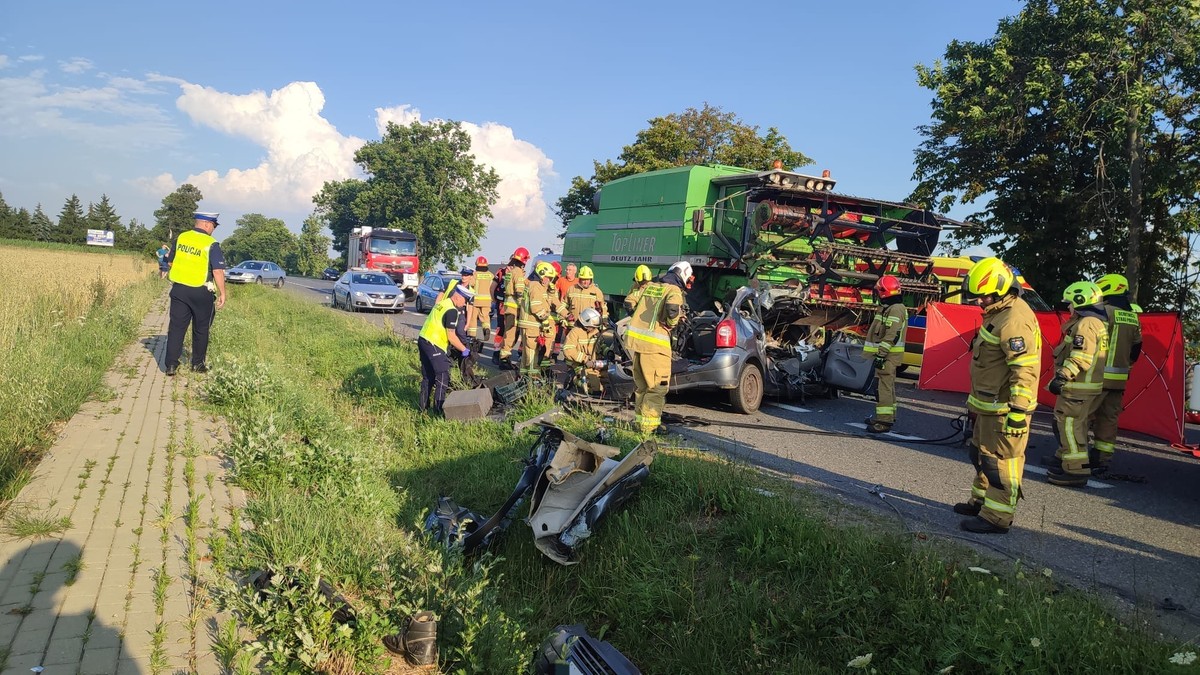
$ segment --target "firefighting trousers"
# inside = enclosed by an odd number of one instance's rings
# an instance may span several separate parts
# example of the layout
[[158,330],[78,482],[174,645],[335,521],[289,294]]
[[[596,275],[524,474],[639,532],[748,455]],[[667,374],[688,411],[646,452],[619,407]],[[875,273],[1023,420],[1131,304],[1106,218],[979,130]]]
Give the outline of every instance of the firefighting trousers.
[[1088,451],[1088,421],[1103,397],[1098,394],[1080,396],[1075,393],[1064,393],[1057,398],[1054,410],[1054,416],[1058,431],[1059,445],[1056,456],[1061,462],[1064,473],[1078,475],[1090,475],[1090,469],[1085,465],[1089,462]]
[[643,433],[652,432],[660,426],[661,416],[669,386],[671,371],[671,355],[635,353],[633,357],[633,370],[636,388],[635,395],[635,423]]
[[541,372],[541,368],[538,339],[540,335],[538,331],[531,329],[526,329],[521,331],[522,335],[522,346],[520,362],[520,374],[529,377],[539,377]]
[[500,359],[506,359],[510,358],[513,350],[517,344],[519,335],[519,331],[517,327],[517,314],[505,312],[500,315],[501,327],[503,338],[502,346],[500,352]]
[[429,407],[431,393],[433,400],[433,409],[437,412],[441,412],[449,387],[452,364],[448,355],[442,350],[438,348],[424,338],[419,338],[418,343],[422,374],[418,407],[424,413]]
[[165,359],[165,367],[178,366],[182,352],[184,340],[190,323],[192,331],[191,365],[205,364],[211,326],[215,317],[215,296],[205,287],[191,287],[176,283],[171,286],[170,297],[169,321]]
[[878,422],[889,423],[894,423],[896,412],[895,386],[897,371],[902,359],[902,354],[896,352],[894,356],[890,354],[885,362],[884,367],[875,371],[878,381],[877,403],[873,419]]
[[467,326],[467,334],[477,339],[484,340],[484,333],[491,330],[491,309],[490,304],[474,305],[475,326]]
[[980,516],[996,526],[1007,528],[1011,526],[1020,492],[1028,435],[1008,436],[1002,432],[1005,416],[980,414],[976,418],[970,451],[970,457],[976,471],[976,477],[972,487],[971,503],[981,505]]
[[1094,438],[1094,445],[1099,455],[1099,461],[1106,464],[1111,458],[1115,450],[1115,444],[1118,433],[1118,424],[1119,418],[1124,409],[1123,404],[1123,398],[1125,393],[1124,389],[1104,389],[1100,395],[1094,412],[1092,429]]

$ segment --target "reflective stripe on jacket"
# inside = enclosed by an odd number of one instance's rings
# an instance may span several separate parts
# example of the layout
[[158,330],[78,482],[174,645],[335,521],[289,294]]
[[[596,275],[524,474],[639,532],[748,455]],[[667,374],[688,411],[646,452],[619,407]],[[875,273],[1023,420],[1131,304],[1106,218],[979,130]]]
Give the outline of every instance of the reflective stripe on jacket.
[[504,313],[509,314],[517,314],[521,302],[529,283],[525,275],[524,268],[510,265],[505,273],[504,290]]
[[984,309],[981,327],[972,345],[971,388],[967,403],[970,410],[987,415],[1005,415],[1011,410],[1028,413],[1036,409],[1041,352],[1041,332],[1036,316],[1025,301],[1015,296],[1007,296]]
[[489,305],[492,299],[491,294],[491,287],[494,277],[490,272],[476,271],[474,275],[474,280],[472,284],[472,289],[474,293],[474,305],[478,307],[483,307]]
[[1123,390],[1126,386],[1132,364],[1132,356],[1135,346],[1143,343],[1139,320],[1136,312],[1109,305],[1106,308],[1109,337],[1108,353],[1104,370],[1104,389]]
[[1056,366],[1056,373],[1064,375],[1069,381],[1063,386],[1063,392],[1078,395],[1087,395],[1099,393],[1103,387],[1103,378],[1104,366],[1108,357],[1108,336],[1106,324],[1096,316],[1089,314],[1077,314],[1063,326],[1064,339],[1055,350]]
[[670,336],[671,330],[678,324],[682,314],[683,298],[681,290],[673,284],[651,282],[645,287],[634,310],[625,335],[625,344],[627,351],[635,353],[671,355],[672,351]]
[[901,303],[894,303],[877,312],[869,326],[863,351],[866,354],[876,354],[880,352],[887,354],[904,352],[908,320],[907,308]]

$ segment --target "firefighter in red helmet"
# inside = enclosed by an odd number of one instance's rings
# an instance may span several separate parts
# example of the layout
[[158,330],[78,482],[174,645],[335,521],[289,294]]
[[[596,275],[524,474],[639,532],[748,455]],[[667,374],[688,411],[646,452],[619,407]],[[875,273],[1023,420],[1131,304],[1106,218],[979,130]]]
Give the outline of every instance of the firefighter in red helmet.
[[881,309],[875,314],[867,333],[864,354],[873,356],[875,371],[878,381],[877,403],[874,415],[866,419],[867,431],[874,433],[883,433],[891,430],[895,420],[896,410],[895,387],[896,375],[903,357],[908,320],[908,314],[902,298],[900,283],[897,277],[885,274],[877,282],[874,288]]

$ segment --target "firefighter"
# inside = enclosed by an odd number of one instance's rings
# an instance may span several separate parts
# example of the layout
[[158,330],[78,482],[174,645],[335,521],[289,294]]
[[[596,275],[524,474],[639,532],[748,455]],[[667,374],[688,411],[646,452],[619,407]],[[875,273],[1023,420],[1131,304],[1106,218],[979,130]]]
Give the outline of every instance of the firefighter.
[[554,268],[549,263],[541,262],[535,268],[534,277],[528,281],[521,299],[520,312],[517,324],[521,333],[522,347],[520,372],[524,377],[535,378],[540,376],[541,357],[539,353],[539,347],[544,347],[548,336],[552,339],[556,325],[554,318],[551,297],[554,292],[553,285],[556,275]]
[[464,285],[458,285],[433,307],[421,329],[418,340],[422,376],[418,409],[424,413],[429,407],[431,393],[433,398],[433,407],[436,412],[441,412],[450,382],[451,361],[448,354],[450,346],[459,351],[464,359],[469,357],[471,352],[463,342],[457,329],[460,325],[460,315],[473,299],[471,291]]
[[468,325],[468,334],[472,334],[480,341],[486,341],[490,335],[491,323],[491,305],[492,301],[491,290],[493,283],[493,275],[489,270],[487,258],[479,255],[475,262],[475,271],[474,278],[471,288],[474,293],[474,298],[473,302],[475,325]]
[[1130,300],[1128,280],[1122,274],[1109,274],[1095,280],[1104,297],[1109,338],[1109,348],[1103,374],[1103,392],[1094,417],[1093,426],[1095,456],[1090,458],[1091,472],[1097,475],[1105,473],[1113,456],[1118,432],[1118,421],[1123,409],[1123,398],[1131,367],[1140,357],[1142,346],[1142,336],[1138,314],[1141,310]]
[[1009,291],[1014,283],[1014,275],[1002,261],[991,256],[977,262],[969,269],[963,288],[983,309],[982,326],[973,342],[970,372],[971,390],[967,400],[968,410],[975,418],[969,454],[976,471],[970,500],[952,506],[956,514],[974,516],[959,523],[962,529],[979,534],[1007,533],[1012,523],[1019,495],[1031,417],[1037,405],[1036,394],[1040,369],[1041,335],[1036,316],[1024,300]]
[[1088,422],[1103,397],[1104,370],[1108,355],[1107,313],[1103,304],[1103,295],[1099,285],[1089,281],[1079,281],[1065,288],[1063,300],[1071,305],[1071,317],[1063,326],[1063,340],[1055,350],[1056,375],[1048,385],[1049,391],[1057,396],[1054,412],[1059,438],[1059,447],[1055,455],[1061,464],[1048,470],[1048,479],[1051,484],[1068,487],[1084,487],[1090,475],[1088,448]]
[[634,283],[624,301],[624,308],[627,315],[631,314],[636,306],[642,290],[651,280],[653,275],[649,267],[645,265],[639,265],[635,271],[633,279]]
[[636,386],[635,401],[635,423],[642,434],[648,435],[658,430],[670,382],[672,358],[671,332],[683,317],[684,307],[683,292],[692,276],[691,265],[684,261],[674,263],[660,281],[649,283],[641,290],[624,337],[624,349],[631,355]]
[[607,324],[608,318],[608,311],[603,292],[594,282],[594,271],[588,266],[584,266],[579,270],[577,283],[570,290],[567,298],[565,315],[569,322],[574,322],[581,314],[584,309],[589,308],[597,310],[600,314],[602,324]]
[[891,275],[884,275],[877,282],[874,289],[882,309],[876,313],[869,327],[863,352],[874,357],[875,370],[878,381],[878,396],[874,415],[866,419],[867,431],[873,433],[883,433],[891,430],[895,420],[896,409],[895,388],[896,375],[904,354],[908,319],[908,312],[903,302],[899,279]]
[[573,368],[576,387],[586,395],[603,395],[602,379],[602,370],[606,365],[605,361],[596,358],[596,354],[601,314],[595,308],[587,307],[581,311],[564,341],[562,351],[564,361]]
[[501,367],[512,369],[511,354],[518,340],[518,309],[529,283],[525,274],[525,266],[529,258],[528,249],[519,246],[512,255],[504,273],[503,298],[503,310],[501,316],[503,324],[503,341],[499,356]]

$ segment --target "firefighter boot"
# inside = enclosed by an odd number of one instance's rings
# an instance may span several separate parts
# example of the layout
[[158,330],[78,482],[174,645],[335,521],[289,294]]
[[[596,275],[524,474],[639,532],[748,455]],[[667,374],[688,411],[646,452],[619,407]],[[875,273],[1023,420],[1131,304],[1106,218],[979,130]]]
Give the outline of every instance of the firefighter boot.
[[955,514],[970,516],[978,516],[981,510],[982,503],[964,502],[953,504],[953,510]]
[[872,417],[866,419],[866,429],[869,433],[878,434],[889,432],[893,428],[893,423],[878,420]]
[[413,665],[431,665],[437,661],[436,631],[437,623],[432,612],[423,611],[406,618],[403,626],[398,634],[383,637],[383,642],[389,651],[404,656]]
[[1066,487],[1077,488],[1086,487],[1090,473],[1080,474],[1069,473],[1061,469],[1056,470],[1052,469],[1048,470],[1047,475],[1048,482],[1054,485]]
[[1008,534],[1009,528],[1002,527],[998,526],[979,516],[966,519],[960,522],[960,529],[969,532],[979,534]]

